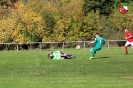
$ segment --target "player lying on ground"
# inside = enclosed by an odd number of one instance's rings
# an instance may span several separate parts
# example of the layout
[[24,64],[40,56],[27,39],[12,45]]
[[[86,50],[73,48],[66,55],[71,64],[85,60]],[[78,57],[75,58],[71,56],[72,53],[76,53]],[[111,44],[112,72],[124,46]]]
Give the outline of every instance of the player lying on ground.
[[128,53],[128,45],[129,45],[133,46],[133,39],[132,35],[130,31],[127,30],[129,29],[125,29],[126,36],[125,40],[126,38],[125,51],[127,55]]
[[93,43],[95,43],[95,46],[91,49],[90,50],[90,58],[88,59],[93,59],[96,54],[97,51],[101,50],[103,45],[102,44],[107,41],[102,37],[98,34],[100,33],[96,33],[96,37],[94,41],[88,43],[88,44]]
[[74,55],[70,54],[66,54],[63,52],[58,51],[54,51],[50,54],[48,54],[48,58],[51,58],[53,60],[65,59],[69,59],[76,58]]

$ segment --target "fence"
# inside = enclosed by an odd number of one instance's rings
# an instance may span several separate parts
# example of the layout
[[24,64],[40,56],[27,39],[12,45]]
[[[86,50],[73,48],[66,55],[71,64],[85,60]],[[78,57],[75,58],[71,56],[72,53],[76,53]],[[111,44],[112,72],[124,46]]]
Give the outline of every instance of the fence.
[[[93,44],[89,45],[88,46],[88,42],[91,42],[89,41],[72,41],[70,42],[37,42],[23,43],[1,43],[0,46],[0,50],[17,50],[15,51],[23,50],[36,49],[42,51],[40,50],[47,49],[62,49],[62,50],[66,48],[75,48],[76,45],[80,45],[82,49],[83,47],[84,49],[88,47],[91,47],[92,45]],[[106,48],[110,49],[110,47],[114,47],[118,46],[116,47],[120,46],[124,46],[126,40],[107,40],[107,41],[104,45],[104,47],[108,47]]]

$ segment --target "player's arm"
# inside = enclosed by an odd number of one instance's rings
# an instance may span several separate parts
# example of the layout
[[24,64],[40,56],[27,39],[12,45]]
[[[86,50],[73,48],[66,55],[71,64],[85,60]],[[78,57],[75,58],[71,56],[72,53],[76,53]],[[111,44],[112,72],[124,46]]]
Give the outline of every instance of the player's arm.
[[92,44],[96,42],[97,41],[96,37],[94,41],[87,42],[89,43],[87,44]]
[[103,43],[107,42],[106,41],[103,37]]
[[125,37],[126,40],[130,38],[132,38],[132,34],[130,32],[126,34],[126,39]]
[[131,34],[130,36],[125,38],[126,40],[133,37],[132,36]]
[[90,44],[95,43],[95,41],[91,41],[87,43],[89,44],[92,43]]

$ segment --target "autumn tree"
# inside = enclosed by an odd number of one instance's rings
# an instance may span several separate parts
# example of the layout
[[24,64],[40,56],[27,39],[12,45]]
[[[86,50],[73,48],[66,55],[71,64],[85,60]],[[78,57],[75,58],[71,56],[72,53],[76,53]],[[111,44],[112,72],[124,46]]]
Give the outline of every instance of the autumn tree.
[[109,16],[112,12],[114,2],[116,1],[113,0],[84,0],[84,5],[83,10],[84,8],[84,13],[86,16],[89,12],[94,11],[94,12],[99,11],[100,13],[100,14]]
[[[94,36],[96,32],[100,32],[106,39],[124,39],[124,36],[123,29],[127,28],[131,30],[133,33],[132,28],[133,20],[133,13],[129,14],[126,16],[120,16],[116,13],[114,12],[113,8],[114,0],[1,0],[0,3],[0,34],[1,32],[0,42],[4,43],[5,42],[15,42],[19,43],[34,42],[55,42],[53,41],[62,42],[67,41],[86,40],[90,40],[94,39],[95,36]],[[125,1],[127,0],[122,0]]]

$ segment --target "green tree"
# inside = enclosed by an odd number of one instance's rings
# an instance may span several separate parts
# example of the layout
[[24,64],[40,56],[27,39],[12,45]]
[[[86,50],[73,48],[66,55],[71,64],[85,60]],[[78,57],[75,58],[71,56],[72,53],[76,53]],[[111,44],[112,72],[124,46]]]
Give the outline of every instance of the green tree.
[[91,12],[86,16],[85,16],[83,21],[81,30],[80,31],[80,35],[83,36],[84,41],[85,40],[90,40],[94,39],[95,34],[98,32],[102,34],[105,34],[103,32],[105,29],[104,28],[106,21],[105,22],[106,18],[107,17],[105,17],[101,15],[100,15],[99,11],[94,12],[93,10],[92,12]]
[[83,10],[84,8],[84,14],[86,15],[93,10],[95,13],[97,10],[101,13],[99,14],[108,15],[109,16],[112,12],[113,5],[115,1],[113,0],[84,0],[84,5]]
[[[16,21],[16,26],[14,30],[15,31],[13,35],[13,38],[15,42],[35,42],[42,41],[42,39],[44,35],[44,30],[43,30],[45,26],[45,22],[42,17],[31,8],[28,7],[22,3],[18,3],[16,6],[18,7],[16,8],[20,10],[17,10],[17,14],[16,14],[18,18],[17,22],[18,21],[17,23]],[[29,13],[30,11],[30,15]]]

